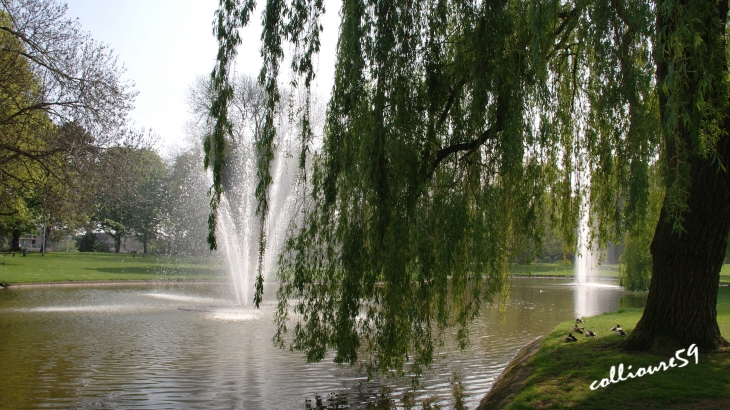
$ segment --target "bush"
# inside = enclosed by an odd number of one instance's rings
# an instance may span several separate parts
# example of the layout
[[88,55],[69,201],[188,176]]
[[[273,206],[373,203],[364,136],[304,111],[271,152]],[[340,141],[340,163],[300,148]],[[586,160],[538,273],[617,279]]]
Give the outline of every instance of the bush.
[[75,237],[76,247],[79,252],[109,252],[109,249],[107,245],[97,240],[97,236],[90,232],[85,233],[87,234]]

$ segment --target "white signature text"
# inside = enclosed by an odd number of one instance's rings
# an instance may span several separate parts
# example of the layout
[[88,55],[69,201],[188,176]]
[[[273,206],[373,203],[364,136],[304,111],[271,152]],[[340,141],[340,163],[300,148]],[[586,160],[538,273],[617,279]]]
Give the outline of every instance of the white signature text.
[[[681,368],[689,364],[689,360],[682,357],[682,353],[684,353],[685,349],[676,350],[675,356],[669,359],[667,363],[662,361],[656,366],[650,366],[638,368],[634,373],[630,372],[632,366],[628,365],[626,377],[624,377],[624,364],[619,364],[617,371],[616,366],[611,366],[609,378],[603,378],[600,382],[596,380],[591,383],[590,389],[595,390],[609,386],[610,384],[638,377],[642,377],[647,374],[653,374],[661,370],[665,371],[670,368],[675,367]],[[686,351],[686,357],[694,356],[695,360],[696,365],[699,359],[698,354],[698,347],[693,343]],[[675,358],[683,363],[679,364],[675,363]]]

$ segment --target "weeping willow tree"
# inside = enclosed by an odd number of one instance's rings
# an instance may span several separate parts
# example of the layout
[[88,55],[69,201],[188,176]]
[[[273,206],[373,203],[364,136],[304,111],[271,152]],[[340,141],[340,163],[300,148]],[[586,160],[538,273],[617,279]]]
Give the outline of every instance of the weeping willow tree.
[[[651,249],[654,260],[650,294],[644,318],[626,343],[634,349],[693,343],[709,349],[725,344],[714,317],[720,268],[730,227],[730,194],[724,162],[728,157],[725,28],[727,2],[567,1],[536,0],[478,1],[380,1],[346,0],[342,4],[335,77],[322,146],[313,147],[307,109],[302,114],[301,175],[308,182],[278,268],[281,283],[275,343],[305,352],[308,361],[320,360],[332,349],[337,363],[353,363],[363,358],[371,370],[401,369],[409,362],[415,371],[429,364],[446,325],[457,325],[459,342],[468,342],[468,325],[486,303],[495,303],[508,287],[509,265],[516,255],[539,251],[547,219],[567,243],[573,243],[581,211],[594,218],[594,235],[602,242],[619,240],[625,232],[646,224],[652,165],[661,168],[665,199]],[[323,2],[315,0],[270,1],[263,12],[262,52],[264,63],[259,79],[266,89],[271,118],[279,97],[278,82],[284,40],[293,44],[292,75],[307,92],[314,75],[312,57],[318,52]],[[237,30],[246,24],[255,6],[253,1],[221,0],[214,29],[221,47],[212,77],[217,97],[210,112],[217,123],[206,143],[206,164],[213,168],[211,246],[215,246],[215,212],[221,192],[220,178],[226,133],[231,129],[225,113],[231,92],[227,74],[240,38]],[[257,144],[259,155],[259,217],[266,223],[274,125],[268,120]],[[260,300],[263,283],[260,267],[256,301]],[[307,163],[307,149],[316,149],[313,162]],[[265,250],[266,239],[262,230],[259,249]]]

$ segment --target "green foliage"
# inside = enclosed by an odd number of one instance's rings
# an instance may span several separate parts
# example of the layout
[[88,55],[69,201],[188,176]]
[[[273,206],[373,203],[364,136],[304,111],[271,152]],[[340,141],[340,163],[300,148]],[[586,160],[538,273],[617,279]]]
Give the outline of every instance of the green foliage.
[[53,0],[6,0],[0,4],[0,230],[9,231],[34,224],[49,232],[58,231],[70,232],[85,222],[92,212],[93,203],[89,182],[93,180],[93,169],[99,159],[99,152],[119,141],[133,142],[134,138],[125,132],[125,120],[135,94],[121,79],[116,57],[105,46],[94,42],[81,28],[78,21],[65,18],[66,6]]
[[214,26],[214,33],[219,43],[219,49],[217,59],[217,64],[211,75],[211,89],[213,98],[210,108],[210,115],[214,122],[211,133],[204,139],[204,167],[212,169],[213,179],[213,185],[209,191],[211,211],[208,220],[209,234],[207,240],[211,250],[217,249],[215,234],[217,223],[217,209],[221,199],[222,189],[222,176],[225,157],[226,137],[232,135],[232,125],[228,118],[228,106],[233,98],[234,91],[229,81],[229,72],[230,66],[236,55],[236,48],[241,42],[241,38],[238,32],[239,27],[246,25],[255,5],[254,0],[219,0],[219,8],[216,12],[216,18]]
[[[370,371],[402,370],[407,363],[416,374],[431,363],[443,327],[456,323],[461,344],[468,343],[467,325],[485,303],[495,303],[506,294],[510,262],[521,255],[535,255],[549,231],[558,231],[569,254],[574,245],[582,198],[589,197],[599,239],[618,241],[625,230],[638,224],[648,205],[649,172],[659,142],[651,57],[652,7],[649,3],[539,1],[479,2],[370,2],[355,0],[343,2],[334,87],[328,109],[324,140],[311,165],[301,161],[301,181],[307,181],[298,208],[302,212],[290,226],[290,237],[281,256],[277,344],[304,351],[309,361],[321,360],[331,348],[338,363],[354,363],[363,357]],[[267,117],[274,115],[282,38],[290,40],[299,50],[317,50],[319,1],[269,1],[265,13],[262,51],[265,64],[259,77],[268,94]],[[222,1],[219,13],[228,16],[217,25],[221,53],[214,76],[225,86],[225,72],[236,38],[229,23],[250,12],[249,3]],[[257,193],[262,228],[266,220],[273,129],[266,127],[257,146],[260,155]],[[226,130],[226,87],[215,88],[221,107],[210,112],[220,128]],[[308,79],[314,74],[306,59],[293,72]],[[217,141],[206,146],[209,156],[223,145]],[[213,166],[214,190],[219,195],[219,175]],[[262,252],[266,243],[263,233],[259,236]]]
[[80,252],[109,252],[109,249],[107,245],[103,243],[98,241],[96,236],[93,232],[88,232],[83,235],[80,235],[75,238],[76,245],[76,249]]
[[653,236],[653,230],[641,230],[640,233],[627,235],[624,253],[622,253],[619,277],[619,285],[628,290],[637,291],[646,291],[649,287],[652,271],[652,258],[649,249],[649,245]]
[[146,242],[155,239],[159,231],[166,198],[165,185],[167,174],[166,166],[155,150],[124,147],[113,147],[106,151],[102,158],[104,165],[97,176],[97,207],[94,219],[100,228],[117,242],[116,252],[120,252],[119,245],[121,238],[134,235],[141,239],[146,248]]
[[682,3],[663,1],[657,5],[657,14],[659,30],[656,37],[657,84],[660,103],[663,107],[661,127],[665,141],[663,155],[667,166],[666,187],[668,201],[666,205],[668,214],[676,232],[684,232],[682,214],[690,211],[688,203],[692,164],[696,158],[709,158],[719,172],[727,173],[724,162],[728,160],[717,153],[718,143],[728,133],[725,124],[728,106],[727,52],[724,26],[726,22],[727,4],[714,1],[697,1]]
[[167,187],[165,183],[168,177],[166,165],[157,153],[152,150],[147,149],[140,151],[140,158],[133,168],[138,175],[138,179],[135,185],[135,199],[130,209],[130,225],[135,237],[143,243],[143,253],[148,253],[148,244],[156,239],[159,234],[164,212],[168,205],[164,202],[167,198]]
[[[44,174],[44,165],[56,171],[54,154],[48,152],[52,144],[53,127],[46,113],[36,111],[26,112],[25,108],[36,101],[41,90],[39,81],[32,71],[28,62],[20,53],[26,52],[22,42],[4,30],[0,30],[0,43],[2,47],[0,56],[0,229],[7,232],[16,227],[28,225],[35,216],[32,200],[37,182]],[[12,26],[10,16],[0,9],[0,27]],[[47,154],[50,158],[46,161]]]
[[619,285],[630,291],[648,291],[652,272],[652,258],[650,247],[659,217],[664,196],[664,191],[658,173],[657,167],[653,167],[653,171],[650,178],[650,184],[651,188],[649,206],[646,213],[633,228],[627,231],[624,250],[620,258]]
[[166,196],[163,202],[165,209],[162,229],[166,235],[164,240],[167,253],[175,255],[194,255],[205,256],[209,254],[206,237],[208,210],[199,205],[206,202],[205,190],[209,183],[207,176],[201,167],[202,151],[199,146],[178,154],[169,168],[166,184]]
[[96,236],[92,232],[88,232],[83,235],[75,237],[76,247],[79,252],[91,252],[95,251],[94,246],[96,242]]

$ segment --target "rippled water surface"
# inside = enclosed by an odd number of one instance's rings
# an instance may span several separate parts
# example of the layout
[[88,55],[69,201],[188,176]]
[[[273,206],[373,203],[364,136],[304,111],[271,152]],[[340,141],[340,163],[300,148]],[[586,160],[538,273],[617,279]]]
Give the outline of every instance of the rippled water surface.
[[[0,292],[0,408],[173,408],[304,409],[308,399],[311,406],[319,396],[325,405],[336,400],[355,409],[387,399],[401,406],[411,379],[367,381],[363,368],[334,365],[331,360],[307,365],[302,354],[272,347],[274,300],[266,300],[261,310],[234,307],[227,290],[217,284],[131,286],[8,288]],[[611,288],[596,288],[584,293],[560,280],[514,279],[509,302],[502,313],[495,307],[487,308],[471,327],[471,345],[462,353],[449,335],[439,352],[433,370],[424,374],[421,388],[412,395],[416,405],[430,401],[447,408],[453,406],[457,396],[470,408],[475,407],[504,367],[522,346],[553,329],[557,323],[574,317],[615,310],[625,292]],[[588,307],[575,301],[586,299],[592,300]],[[268,296],[276,293],[267,287]]]

